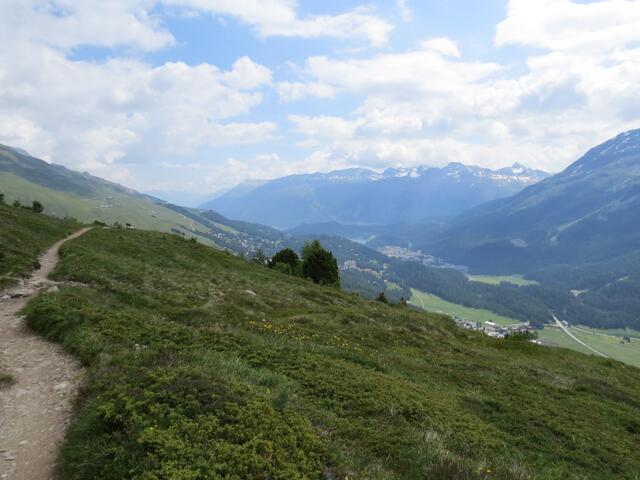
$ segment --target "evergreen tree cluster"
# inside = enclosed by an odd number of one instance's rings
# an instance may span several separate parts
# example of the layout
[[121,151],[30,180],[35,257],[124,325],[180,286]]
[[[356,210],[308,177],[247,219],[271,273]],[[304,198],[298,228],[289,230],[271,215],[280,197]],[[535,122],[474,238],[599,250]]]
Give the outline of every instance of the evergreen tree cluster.
[[292,248],[286,248],[279,251],[269,260],[261,249],[256,251],[251,262],[265,266],[285,274],[297,276],[312,280],[315,284],[335,286],[340,287],[340,280],[338,264],[336,259],[332,253],[324,248],[318,240],[314,240],[305,244],[302,248],[300,257]]

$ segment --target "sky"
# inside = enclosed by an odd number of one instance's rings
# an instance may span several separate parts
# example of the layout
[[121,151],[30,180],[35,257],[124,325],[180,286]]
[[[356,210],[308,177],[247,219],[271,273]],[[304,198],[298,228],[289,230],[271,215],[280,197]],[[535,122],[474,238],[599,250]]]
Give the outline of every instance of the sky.
[[173,200],[193,204],[244,181],[352,167],[442,166],[452,161],[493,168],[519,163],[553,172],[560,171],[593,146],[621,132],[640,127],[640,0],[232,0],[0,0],[0,143],[22,148],[35,156]]

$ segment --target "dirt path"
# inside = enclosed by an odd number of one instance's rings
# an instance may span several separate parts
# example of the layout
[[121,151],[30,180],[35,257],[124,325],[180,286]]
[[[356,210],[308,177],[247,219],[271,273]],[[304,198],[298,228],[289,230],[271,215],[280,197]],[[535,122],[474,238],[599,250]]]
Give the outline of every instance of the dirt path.
[[85,228],[55,244],[40,258],[41,268],[19,287],[0,293],[0,370],[13,376],[14,382],[8,386],[0,386],[0,480],[47,480],[52,478],[58,450],[72,411],[73,402],[82,378],[82,370],[78,362],[64,352],[60,347],[45,340],[28,330],[24,320],[18,314],[32,296],[42,289],[54,288],[55,283],[46,279],[57,265],[59,248],[65,242],[83,234],[90,228]]

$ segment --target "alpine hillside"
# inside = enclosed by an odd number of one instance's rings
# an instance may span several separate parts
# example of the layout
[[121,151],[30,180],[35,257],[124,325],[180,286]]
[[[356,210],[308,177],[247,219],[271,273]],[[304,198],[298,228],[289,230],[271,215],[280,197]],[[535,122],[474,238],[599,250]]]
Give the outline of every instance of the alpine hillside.
[[29,206],[33,200],[41,202],[45,207],[45,213],[61,218],[70,217],[86,222],[98,221],[111,224],[115,222],[128,223],[135,227],[163,231],[173,230],[185,233],[189,231],[200,237],[197,232],[206,231],[205,227],[193,219],[189,219],[166,207],[166,203],[154,197],[142,194],[123,186],[86,173],[76,172],[60,165],[49,163],[34,157],[22,150],[0,144],[0,190],[3,194],[7,203],[19,202]]
[[640,249],[640,130],[633,130],[622,134],[594,148],[562,172],[522,191],[514,196],[481,206],[464,214],[454,221],[431,250],[444,257],[482,271],[531,271],[543,265],[600,261],[614,258]]

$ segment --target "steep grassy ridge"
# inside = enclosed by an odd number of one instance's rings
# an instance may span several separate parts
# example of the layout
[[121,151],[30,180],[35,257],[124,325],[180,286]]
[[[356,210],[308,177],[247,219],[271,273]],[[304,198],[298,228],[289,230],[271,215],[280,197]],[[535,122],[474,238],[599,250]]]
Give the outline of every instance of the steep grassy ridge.
[[202,234],[209,230],[196,220],[188,217],[172,210],[158,200],[116,184],[88,174],[73,171],[59,165],[51,164],[0,144],[0,192],[4,192],[6,203],[12,203],[15,199],[29,206],[34,199],[40,201],[45,207],[45,213],[61,218],[72,217],[85,222],[101,221],[107,223],[130,223],[136,228],[156,230],[168,232],[175,229],[197,235],[205,242],[213,243]]
[[16,283],[34,269],[40,253],[58,240],[65,237],[80,227],[78,223],[72,220],[61,220],[44,215],[34,213],[27,209],[0,204],[0,289]]
[[455,328],[448,318],[373,302],[255,266],[218,251],[168,234],[98,228],[65,246],[55,278],[85,283],[86,288],[68,287],[38,297],[27,307],[29,325],[77,353],[91,372],[64,449],[59,474],[63,479],[293,479],[297,478],[438,479],[637,479],[640,472],[640,370],[616,362],[515,341],[501,341]]

